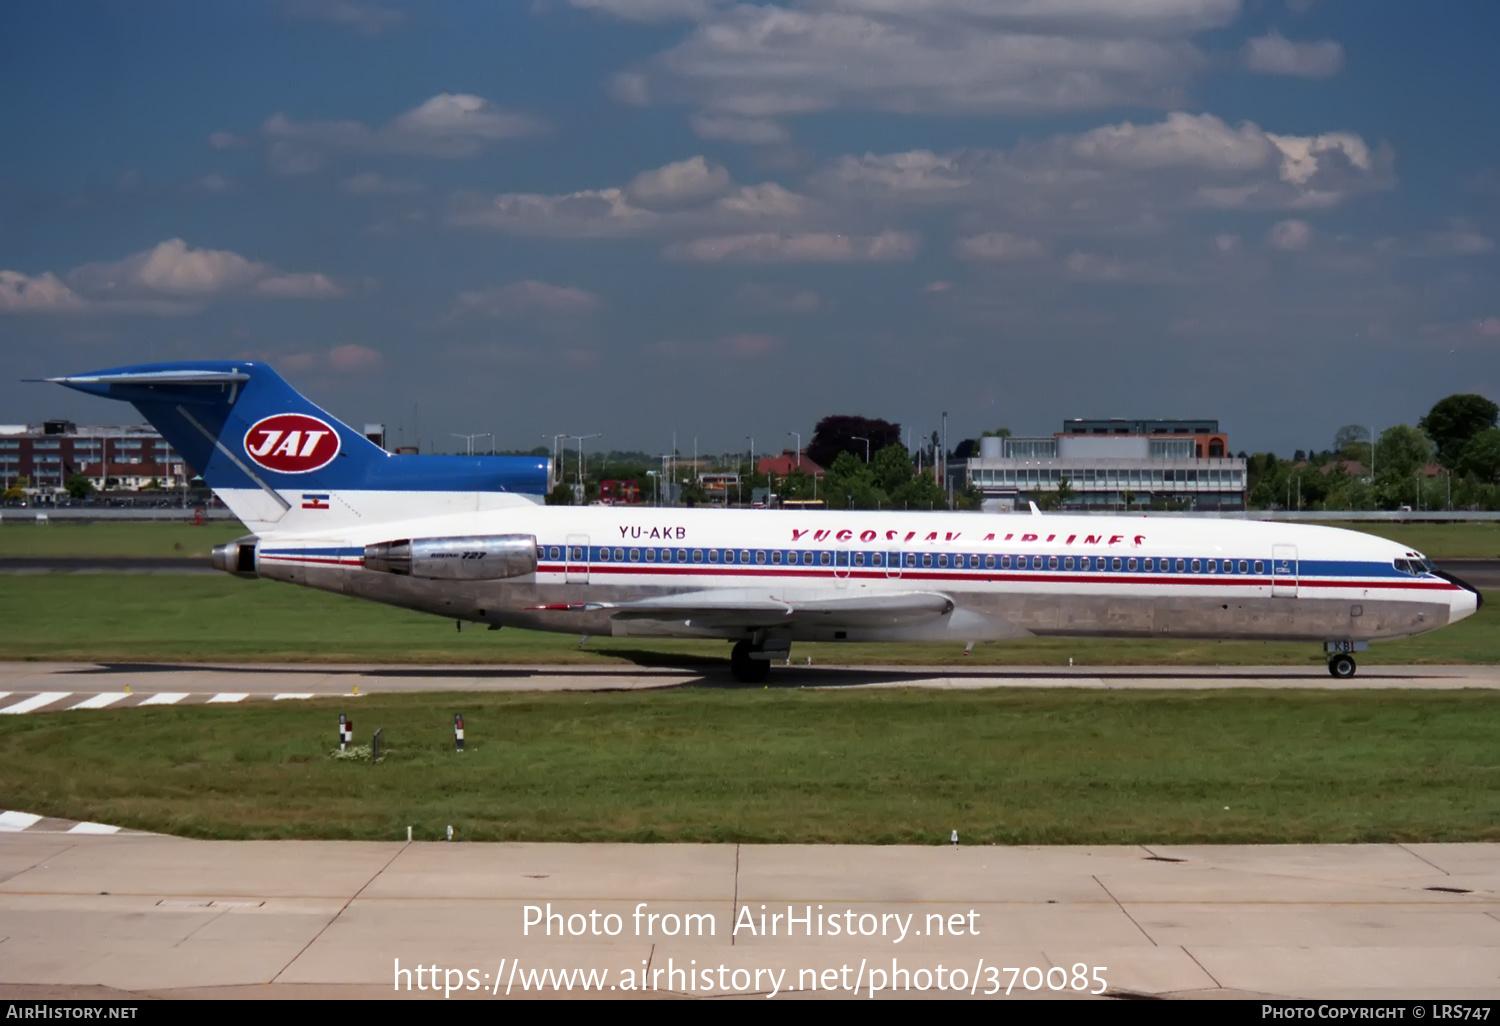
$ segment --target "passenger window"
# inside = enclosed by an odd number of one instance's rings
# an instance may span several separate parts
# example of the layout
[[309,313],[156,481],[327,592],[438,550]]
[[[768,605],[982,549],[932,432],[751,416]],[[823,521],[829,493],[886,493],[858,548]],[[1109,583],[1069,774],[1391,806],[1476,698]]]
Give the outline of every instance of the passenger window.
[[748,550],[741,550],[740,555],[740,563],[749,563],[750,559],[750,554]]
[[555,560],[560,559],[560,549],[557,547],[550,547],[550,559]]
[[1137,570],[1138,564],[1137,560],[1133,558],[1128,560],[1127,567],[1128,570],[1133,571]]
[[864,553],[860,552],[856,552],[854,555],[854,566],[864,566]]
[[759,564],[766,564],[766,552],[763,550],[757,550],[755,555],[756,563]]
[[1064,570],[1073,570],[1075,563],[1074,557],[1066,557],[1064,560]]
[[782,563],[782,554],[781,550],[775,550],[771,552],[772,565],[778,565]]
[[1182,558],[1175,561],[1175,568],[1176,572],[1183,572],[1185,568],[1185,562]]
[[724,563],[733,563],[735,560],[735,555],[733,550],[726,550],[724,553]]
[[1154,563],[1153,559],[1148,558],[1143,561],[1143,570],[1146,572],[1151,572],[1154,568]]
[[1217,572],[1218,565],[1216,560],[1207,560],[1207,572],[1211,574]]
[[948,564],[948,558],[946,554],[940,554],[938,558],[938,567],[946,567]]
[[693,550],[692,559],[693,563],[701,563],[703,560],[703,550]]
[[[708,550],[708,561],[711,563],[718,563],[718,550]],[[698,561],[695,552],[695,562]]]
[[820,561],[822,565],[826,566],[831,564],[831,553],[825,551],[820,554]]
[[624,550],[622,549],[616,548],[613,553],[613,557],[615,561],[622,561],[624,558]]
[[1057,556],[1048,557],[1048,569],[1053,570],[1058,569],[1059,562]]
[[574,561],[582,561],[583,557],[583,550],[578,547],[571,548],[571,554],[570,559]]
[[1079,560],[1079,569],[1085,571],[1090,570],[1091,562],[1088,557],[1081,557]]
[[1032,569],[1040,570],[1043,566],[1043,559],[1039,556],[1034,556],[1031,561]]
[[640,562],[640,550],[636,549],[630,549],[630,562]]
[[905,562],[906,567],[914,567],[917,565],[916,561],[916,557],[914,553],[906,553]]
[[1201,568],[1201,564],[1200,560],[1195,559],[1191,561],[1191,570],[1194,574],[1200,572]]
[[1117,571],[1121,570],[1122,562],[1119,557],[1114,557],[1112,560],[1111,567],[1113,571]]
[[994,555],[987,555],[985,558],[985,569],[994,569],[996,564]]
[[1244,574],[1248,573],[1248,561],[1240,560],[1238,563],[1238,571],[1240,574]]
[[1001,569],[1011,569],[1011,558],[1008,554],[1001,557]]
[[922,557],[922,565],[925,567],[932,567],[932,558],[931,554],[924,554]]
[[676,558],[678,562],[687,562],[687,550],[677,550],[677,554]]
[[880,553],[874,553],[871,558],[871,566],[880,567],[884,565],[883,555]]
[[645,552],[646,562],[654,562],[656,558],[656,550],[652,549],[646,549]]
[[1261,576],[1264,572],[1264,565],[1263,561],[1255,561],[1254,566],[1254,573]]

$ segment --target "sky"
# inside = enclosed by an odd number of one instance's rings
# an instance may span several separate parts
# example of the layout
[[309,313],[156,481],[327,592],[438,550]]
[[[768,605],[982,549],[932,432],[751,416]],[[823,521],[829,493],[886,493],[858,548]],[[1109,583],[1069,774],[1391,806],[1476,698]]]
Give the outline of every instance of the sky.
[[1217,417],[1236,451],[1327,448],[1340,425],[1412,423],[1444,395],[1476,391],[1500,400],[1500,133],[1492,99],[1500,94],[1500,6],[1489,0],[1421,4],[1392,0],[569,0],[398,3],[393,0],[10,0],[0,13],[0,307],[0,422],[129,420],[121,409],[27,379],[156,360],[260,359],[347,423],[385,422],[391,441],[451,451],[479,432],[514,450],[590,433],[589,449],[669,451],[781,450],[830,413],[881,417],[926,435],[948,414],[950,442],[1004,425],[1017,434],[1053,434],[1067,417]]

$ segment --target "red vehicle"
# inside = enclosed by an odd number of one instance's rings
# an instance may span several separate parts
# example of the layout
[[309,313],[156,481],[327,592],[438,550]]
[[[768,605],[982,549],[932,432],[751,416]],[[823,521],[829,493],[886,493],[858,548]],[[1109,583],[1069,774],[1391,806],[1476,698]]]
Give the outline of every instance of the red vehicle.
[[610,479],[601,481],[600,486],[600,502],[609,505],[615,505],[638,504],[641,500],[641,491],[637,480],[620,480]]

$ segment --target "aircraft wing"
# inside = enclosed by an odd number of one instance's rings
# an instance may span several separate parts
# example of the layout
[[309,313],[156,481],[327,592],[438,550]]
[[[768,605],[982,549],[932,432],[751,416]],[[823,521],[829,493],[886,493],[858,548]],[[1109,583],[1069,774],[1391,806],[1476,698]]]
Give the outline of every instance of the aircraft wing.
[[824,591],[774,593],[751,589],[709,589],[623,603],[587,602],[586,608],[613,610],[613,619],[685,622],[690,626],[763,628],[808,625],[847,628],[895,627],[922,623],[946,615],[954,609],[954,603],[946,594],[917,591],[863,595]]

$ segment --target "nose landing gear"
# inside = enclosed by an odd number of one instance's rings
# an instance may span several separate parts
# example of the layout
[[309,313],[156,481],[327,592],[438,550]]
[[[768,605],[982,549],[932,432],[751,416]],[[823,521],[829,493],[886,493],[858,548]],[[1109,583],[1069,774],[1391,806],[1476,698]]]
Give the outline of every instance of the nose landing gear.
[[1353,657],[1345,652],[1331,655],[1328,661],[1328,667],[1330,675],[1339,679],[1346,679],[1351,678],[1355,675],[1357,666]]

